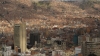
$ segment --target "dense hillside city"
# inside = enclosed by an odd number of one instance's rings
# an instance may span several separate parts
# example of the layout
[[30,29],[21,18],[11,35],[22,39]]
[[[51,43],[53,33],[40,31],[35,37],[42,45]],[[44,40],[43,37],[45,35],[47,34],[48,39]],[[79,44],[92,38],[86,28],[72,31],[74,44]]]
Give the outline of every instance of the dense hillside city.
[[[31,55],[36,55],[36,56],[41,53],[41,55],[45,56],[69,56],[74,55],[85,56],[89,54],[89,53],[91,49],[90,47],[89,51],[87,50],[90,43],[91,44],[98,44],[100,40],[99,37],[100,37],[99,32],[100,34],[100,2],[96,0],[91,0],[85,1],[87,0],[77,1],[61,1],[51,0],[47,1],[27,0],[0,0],[0,50],[2,50],[2,46],[5,47],[4,50],[3,50],[4,52],[5,48],[7,49],[4,53],[6,54],[10,53],[9,55],[11,56],[11,54],[14,56],[15,53],[16,55],[20,52],[26,53],[27,54],[31,53]],[[62,54],[57,54],[57,53],[54,55],[53,51],[58,52],[62,52]],[[73,52],[78,49],[79,51],[81,47],[82,52]],[[21,44],[27,47],[27,51],[26,49],[24,50],[25,47],[22,47]],[[11,49],[13,49],[14,53],[10,50]],[[88,47],[87,48],[84,49],[84,46]],[[98,55],[99,55],[96,51],[94,52]],[[2,54],[5,56],[9,56],[7,55],[6,55]],[[53,54],[51,55],[51,51]],[[61,48],[61,51],[57,51],[60,50]],[[86,49],[87,51],[84,51]],[[84,54],[84,53],[87,54],[85,55]],[[25,37],[27,38],[22,38]],[[83,44],[85,43],[86,45]],[[28,56],[30,55],[25,55]],[[25,22],[25,26],[24,24]],[[43,50],[43,54],[42,52]],[[84,52],[88,52],[86,53]],[[92,53],[94,53],[93,51]],[[21,55],[20,53],[19,55]],[[25,56],[24,54],[23,56]],[[20,28],[17,28],[18,27]],[[17,42],[19,43],[16,43]],[[97,43],[94,43],[95,42]],[[18,49],[19,48],[21,49]],[[18,51],[19,50],[21,51]],[[8,52],[9,51],[11,52]]]

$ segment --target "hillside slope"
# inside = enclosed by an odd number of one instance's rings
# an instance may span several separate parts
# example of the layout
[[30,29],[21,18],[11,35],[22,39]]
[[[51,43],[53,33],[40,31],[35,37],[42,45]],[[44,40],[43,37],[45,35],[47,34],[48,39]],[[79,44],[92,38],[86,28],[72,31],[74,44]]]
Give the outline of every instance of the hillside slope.
[[[96,9],[88,9],[83,10],[77,5],[73,3],[67,2],[54,2],[56,1],[50,2],[39,2],[35,3],[30,1],[32,0],[0,0],[0,18],[1,24],[0,22],[1,27],[0,29],[5,28],[2,30],[7,31],[9,32],[10,31],[8,30],[13,31],[13,28],[12,27],[14,23],[20,23],[22,19],[27,23],[27,27],[31,27],[31,28],[35,26],[38,27],[36,26],[42,27],[40,26],[46,27],[48,26],[53,27],[54,25],[58,25],[59,27],[66,26],[70,25],[73,26],[77,27],[77,24],[78,25],[79,25],[78,27],[83,27],[87,25],[91,25],[89,24],[93,25],[94,18],[92,18],[92,20],[89,18],[85,18],[89,16],[93,16],[93,15],[98,17],[99,16],[99,12],[98,14],[94,14],[95,11],[96,13]],[[95,4],[94,8],[98,8],[100,6],[97,4]],[[92,11],[94,10],[94,12]]]

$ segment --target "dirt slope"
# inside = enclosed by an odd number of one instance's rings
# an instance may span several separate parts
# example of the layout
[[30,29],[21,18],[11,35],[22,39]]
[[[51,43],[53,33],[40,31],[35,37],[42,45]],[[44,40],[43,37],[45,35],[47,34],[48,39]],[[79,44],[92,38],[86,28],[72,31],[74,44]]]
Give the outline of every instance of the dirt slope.
[[[58,25],[60,27],[68,25],[71,25],[77,27],[74,25],[78,23],[75,22],[81,22],[77,24],[82,26],[88,24],[90,25],[92,21],[93,22],[94,21],[93,17],[92,20],[89,18],[85,18],[85,17],[93,15],[97,16],[100,14],[98,13],[99,14],[94,14],[94,13],[96,9],[94,10],[93,8],[91,9],[82,10],[79,6],[74,4],[75,3],[65,2],[67,3],[63,2],[50,2],[50,4],[48,5],[36,3],[38,4],[36,5],[31,2],[31,0],[0,0],[0,18],[1,24],[0,22],[1,27],[6,27],[4,29],[4,30],[9,32],[10,31],[12,30],[13,31],[12,25],[15,23],[19,23],[22,18],[25,22],[26,22],[28,27],[40,26],[38,27],[42,26],[46,27],[47,25],[50,26]],[[98,8],[99,9],[98,7],[100,6],[98,4],[94,6],[94,8]],[[93,9],[94,11],[92,14]],[[4,22],[5,22],[7,23],[4,24]],[[3,28],[0,28],[0,30],[1,29]],[[2,21],[3,19],[3,22]]]

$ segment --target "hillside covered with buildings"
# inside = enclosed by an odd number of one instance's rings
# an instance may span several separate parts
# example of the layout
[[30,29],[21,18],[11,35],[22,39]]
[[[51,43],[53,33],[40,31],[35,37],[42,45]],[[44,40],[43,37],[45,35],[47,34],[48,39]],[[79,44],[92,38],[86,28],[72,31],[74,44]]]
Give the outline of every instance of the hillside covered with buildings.
[[100,52],[99,54],[100,48],[100,5],[100,1],[98,0],[0,0],[0,56],[19,56],[17,55],[24,56],[29,56],[33,55],[38,56],[72,56],[76,55],[80,56],[95,55],[95,54],[99,56],[100,56]]

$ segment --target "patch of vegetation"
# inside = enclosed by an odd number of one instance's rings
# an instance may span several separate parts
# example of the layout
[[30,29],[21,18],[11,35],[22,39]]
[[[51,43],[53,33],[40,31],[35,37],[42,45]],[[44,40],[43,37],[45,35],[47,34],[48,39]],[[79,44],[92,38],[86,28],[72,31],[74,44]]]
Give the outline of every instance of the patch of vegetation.
[[86,1],[84,0],[80,5],[81,8],[84,9],[91,7],[93,7],[95,2],[90,0]]
[[46,2],[40,1],[38,2],[33,2],[34,9],[37,10],[37,8],[48,9],[50,9],[51,8],[50,3],[51,2]]

